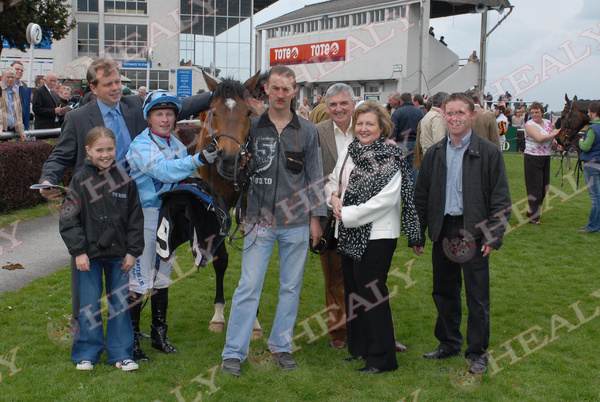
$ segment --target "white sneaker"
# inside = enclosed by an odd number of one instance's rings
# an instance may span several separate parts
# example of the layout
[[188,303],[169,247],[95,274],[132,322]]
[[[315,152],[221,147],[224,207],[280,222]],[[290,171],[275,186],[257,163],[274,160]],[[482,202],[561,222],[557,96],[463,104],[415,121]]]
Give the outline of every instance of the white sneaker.
[[125,361],[115,363],[115,366],[123,371],[133,371],[139,369],[139,365],[132,360],[123,360]]
[[82,361],[78,363],[77,364],[76,369],[78,370],[85,371],[89,371],[93,370],[93,364],[89,361]]

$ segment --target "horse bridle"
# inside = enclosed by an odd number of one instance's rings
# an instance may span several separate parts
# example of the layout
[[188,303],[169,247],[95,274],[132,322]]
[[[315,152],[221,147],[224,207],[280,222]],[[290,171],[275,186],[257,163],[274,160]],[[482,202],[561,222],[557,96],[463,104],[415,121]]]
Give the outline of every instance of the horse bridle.
[[578,136],[579,132],[580,131],[576,131],[570,128],[570,124],[572,116],[572,112],[575,101],[571,101],[567,120],[565,124],[565,128],[561,128],[561,130],[565,130],[565,131],[569,132],[570,136],[573,137]]
[[[249,232],[239,238],[234,238],[242,224],[246,207],[244,201],[244,192],[249,187],[250,181],[248,173],[248,169],[241,170],[238,162],[248,154],[247,145],[243,143],[233,136],[226,133],[215,133],[212,126],[212,121],[214,113],[211,108],[207,118],[207,130],[209,138],[218,150],[220,149],[217,139],[220,137],[225,137],[235,141],[238,145],[238,149],[234,161],[234,176],[225,175],[219,168],[217,163],[217,172],[226,182],[233,182],[234,190],[236,194],[235,211],[236,227],[231,235],[228,236],[230,245],[238,249],[232,242],[245,237]],[[210,182],[211,165],[208,165],[208,182]]]
[[217,171],[224,180],[228,182],[233,182],[235,191],[239,192],[244,180],[243,173],[239,168],[238,161],[241,161],[243,157],[248,154],[246,144],[244,144],[232,135],[225,133],[215,133],[212,126],[213,110],[210,110],[207,119],[207,129],[209,138],[218,150],[221,150],[217,139],[220,137],[225,137],[235,141],[238,145],[238,149],[234,161],[234,172],[233,176],[228,175],[221,171],[217,164]]

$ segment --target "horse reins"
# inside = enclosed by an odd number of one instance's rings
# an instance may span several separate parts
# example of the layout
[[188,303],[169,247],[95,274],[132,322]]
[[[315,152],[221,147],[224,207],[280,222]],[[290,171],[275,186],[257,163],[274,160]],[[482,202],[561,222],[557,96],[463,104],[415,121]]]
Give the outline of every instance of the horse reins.
[[[232,135],[225,133],[215,133],[212,126],[213,110],[210,109],[205,126],[208,133],[208,137],[218,150],[220,149],[217,139],[220,137],[226,137],[236,142],[238,146],[234,160],[234,176],[232,177],[226,175],[217,168],[217,172],[226,182],[233,182],[234,190],[236,194],[235,211],[236,227],[231,235],[228,235],[229,244],[236,248],[232,241],[242,239],[248,234],[237,238],[235,236],[242,224],[244,219],[245,207],[244,193],[250,185],[250,179],[247,169],[241,170],[239,163],[248,153],[246,144],[244,144]],[[209,184],[211,180],[211,165],[207,165],[208,175]]]

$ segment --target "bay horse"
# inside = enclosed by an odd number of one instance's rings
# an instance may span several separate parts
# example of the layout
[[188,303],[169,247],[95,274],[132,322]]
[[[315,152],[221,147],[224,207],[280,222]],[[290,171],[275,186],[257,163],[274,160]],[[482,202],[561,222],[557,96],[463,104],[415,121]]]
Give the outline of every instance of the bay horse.
[[[262,113],[257,102],[250,98],[250,94],[256,85],[261,71],[243,83],[228,78],[218,82],[203,72],[209,90],[213,92],[210,109],[199,117],[203,121],[197,138],[196,153],[212,142],[217,146],[218,152],[217,160],[213,164],[200,167],[198,171],[203,180],[207,182],[223,199],[229,208],[240,207],[240,202],[245,195],[243,187],[240,182],[247,173],[246,169],[241,169],[243,161],[246,156],[246,143],[250,125],[250,117]],[[223,282],[229,256],[224,241],[217,250],[213,259],[217,285],[216,294],[214,302],[215,312],[209,324],[209,330],[213,332],[222,332],[225,326],[224,310],[225,302],[223,291]],[[256,318],[252,335],[253,339],[262,338],[264,332]]]
[[572,101],[569,99],[567,94],[565,94],[565,99],[566,103],[561,115],[561,125],[559,134],[556,137],[557,142],[565,148],[569,148],[571,146],[578,146],[577,138],[579,133],[590,121],[588,114],[588,108],[591,103],[597,101],[591,100],[578,100],[577,96],[574,96]]

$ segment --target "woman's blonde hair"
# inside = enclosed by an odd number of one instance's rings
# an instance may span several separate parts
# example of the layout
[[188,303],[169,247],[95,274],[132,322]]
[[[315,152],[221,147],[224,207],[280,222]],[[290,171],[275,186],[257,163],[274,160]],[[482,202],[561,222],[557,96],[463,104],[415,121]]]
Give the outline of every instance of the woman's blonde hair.
[[377,115],[378,119],[378,123],[382,131],[382,137],[389,138],[393,132],[394,126],[390,118],[390,116],[386,108],[378,102],[374,100],[367,100],[358,107],[356,109],[353,116],[352,128],[354,132],[358,116],[365,113],[371,112]]

